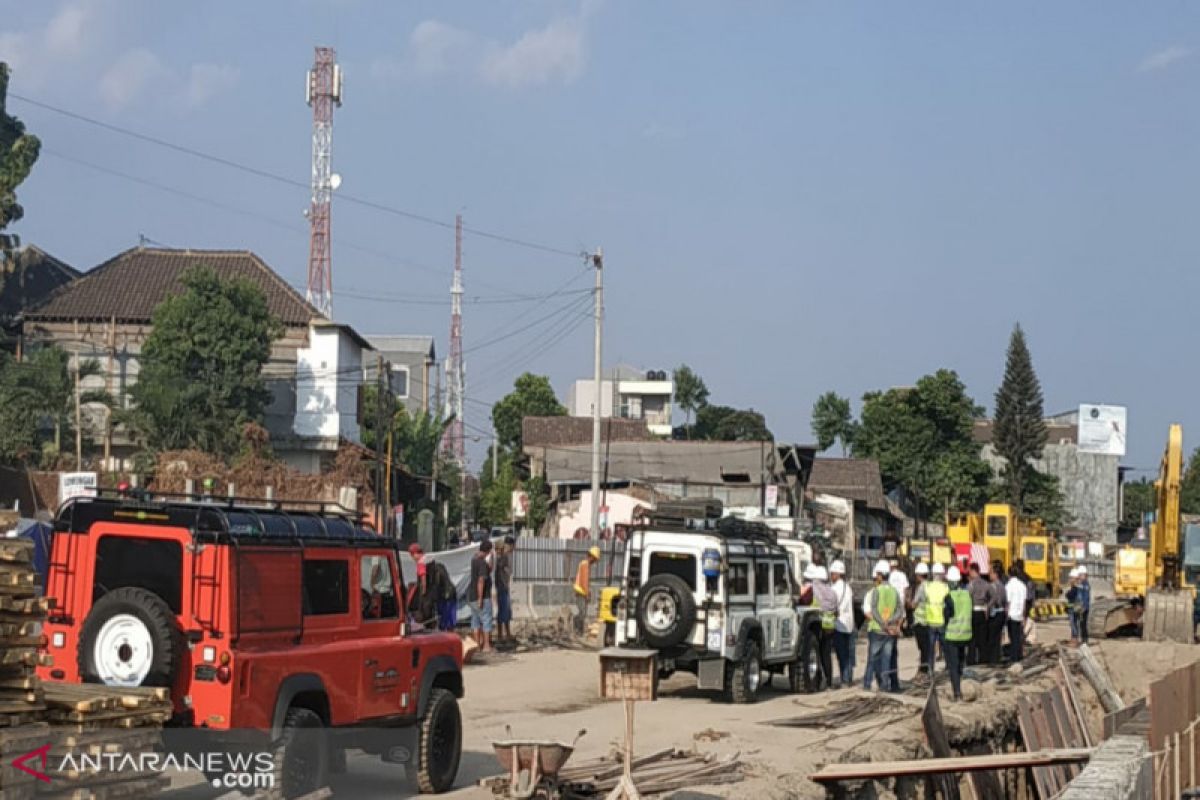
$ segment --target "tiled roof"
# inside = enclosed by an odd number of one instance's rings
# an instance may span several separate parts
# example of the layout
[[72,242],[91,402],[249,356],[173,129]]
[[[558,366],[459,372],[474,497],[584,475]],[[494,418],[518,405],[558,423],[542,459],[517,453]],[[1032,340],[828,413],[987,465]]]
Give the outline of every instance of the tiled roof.
[[[593,421],[590,417],[551,416],[547,417],[524,417],[522,424],[522,442],[525,447],[538,447],[591,444],[593,433]],[[649,431],[644,421],[624,419],[602,419],[601,424],[601,440],[614,442],[629,441],[648,441],[656,438]]]
[[403,353],[413,353],[425,356],[431,359],[435,358],[434,337],[426,335],[363,334],[374,349],[384,354]]
[[80,273],[65,263],[33,245],[28,245],[17,249],[9,260],[3,260],[3,272],[0,278],[0,318],[7,320],[19,313],[40,303],[56,289],[78,278]]
[[[1047,444],[1076,444],[1078,440],[1077,424],[1067,424],[1046,419]],[[993,441],[994,429],[994,420],[980,419],[973,422],[972,437],[975,442],[981,444],[988,444]]]
[[883,489],[878,463],[868,459],[838,458],[816,458],[813,463],[812,471],[807,487],[810,492],[837,496],[864,503],[868,508],[887,511],[888,509]]
[[[641,482],[653,484],[682,483],[713,486],[748,486],[761,485],[765,474],[768,484],[781,480],[777,472],[777,456],[772,442],[682,441],[614,441],[604,445],[604,455],[608,462],[608,474],[610,482]],[[592,451],[590,443],[585,445],[568,445],[548,447],[544,459],[547,480],[552,483],[586,483],[590,480]]]
[[270,312],[288,326],[305,326],[315,318],[322,318],[319,312],[256,255],[249,251],[161,249],[137,247],[119,254],[54,292],[43,302],[25,314],[26,320],[106,320],[113,318],[122,323],[146,323],[151,320],[154,309],[166,298],[181,291],[180,276],[188,269],[201,265],[209,267],[224,278],[244,278],[264,291]]

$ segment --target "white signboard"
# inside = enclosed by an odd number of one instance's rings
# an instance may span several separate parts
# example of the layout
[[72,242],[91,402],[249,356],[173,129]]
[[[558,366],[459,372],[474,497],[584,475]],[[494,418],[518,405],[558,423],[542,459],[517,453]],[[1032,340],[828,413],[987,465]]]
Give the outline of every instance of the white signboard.
[[58,495],[60,504],[65,502],[69,499],[77,497],[93,497],[97,486],[97,472],[71,472],[59,474],[59,482]]
[[1078,450],[1082,452],[1121,456],[1126,454],[1126,407],[1084,404],[1079,409],[1078,432]]
[[529,503],[529,498],[527,493],[520,490],[514,490],[512,493],[511,510],[513,519],[525,519],[528,511]]
[[766,509],[771,510],[775,509],[778,504],[778,495],[779,487],[776,485],[767,485],[765,488],[765,505]]

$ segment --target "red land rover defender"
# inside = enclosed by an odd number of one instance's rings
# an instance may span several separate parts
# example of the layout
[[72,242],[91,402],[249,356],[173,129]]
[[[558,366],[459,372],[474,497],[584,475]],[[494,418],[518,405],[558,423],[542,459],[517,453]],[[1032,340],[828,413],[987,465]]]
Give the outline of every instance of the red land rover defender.
[[98,498],[69,501],[58,511],[45,592],[57,602],[44,629],[54,666],[39,668],[43,680],[170,687],[175,709],[174,725],[268,734],[278,756],[284,796],[300,796],[326,785],[330,765],[344,763],[345,749],[360,748],[390,761],[404,761],[421,792],[439,793],[453,786],[461,754],[461,721],[457,701],[463,694],[461,642],[454,634],[408,631],[395,544],[344,515],[284,511],[279,504],[251,505],[249,501],[148,500],[102,490]]

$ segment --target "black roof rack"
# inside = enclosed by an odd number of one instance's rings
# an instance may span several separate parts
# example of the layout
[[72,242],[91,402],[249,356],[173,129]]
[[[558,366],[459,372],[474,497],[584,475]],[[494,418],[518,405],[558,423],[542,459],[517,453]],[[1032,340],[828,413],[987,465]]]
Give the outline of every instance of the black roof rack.
[[[211,498],[180,495],[158,495],[151,497],[145,492],[100,489],[97,497],[74,498],[60,507],[55,522],[55,530],[61,532],[87,533],[96,522],[114,522],[187,528],[199,540],[217,542],[252,540],[256,543],[390,546],[395,542],[364,526],[361,515],[344,511],[331,512],[327,503],[258,500],[245,498]],[[316,510],[305,510],[304,506],[313,506]]]

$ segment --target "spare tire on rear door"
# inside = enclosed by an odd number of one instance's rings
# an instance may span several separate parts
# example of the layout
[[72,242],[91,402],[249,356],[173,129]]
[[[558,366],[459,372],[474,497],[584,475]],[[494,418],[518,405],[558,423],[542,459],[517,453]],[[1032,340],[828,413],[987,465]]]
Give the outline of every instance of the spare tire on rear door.
[[83,624],[78,647],[78,662],[81,679],[85,682],[129,687],[140,686],[171,687],[182,653],[183,643],[174,614],[165,602],[152,592],[136,587],[124,587],[109,592],[96,601]]
[[673,574],[660,574],[649,578],[639,591],[637,618],[643,640],[653,648],[667,648],[683,643],[690,635],[696,620],[696,606],[692,592],[683,579]]

